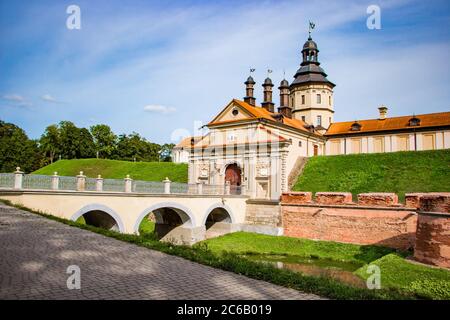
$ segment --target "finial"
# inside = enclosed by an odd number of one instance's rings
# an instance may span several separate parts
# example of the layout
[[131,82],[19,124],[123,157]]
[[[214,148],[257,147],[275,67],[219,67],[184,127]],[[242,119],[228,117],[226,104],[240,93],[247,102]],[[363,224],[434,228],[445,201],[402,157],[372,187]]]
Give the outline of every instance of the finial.
[[309,35],[308,40],[312,40],[311,35],[312,30],[315,28],[315,23],[311,21],[309,21]]
[[250,76],[254,71],[255,73],[255,70],[257,69],[253,68],[250,67],[249,71],[250,69]]

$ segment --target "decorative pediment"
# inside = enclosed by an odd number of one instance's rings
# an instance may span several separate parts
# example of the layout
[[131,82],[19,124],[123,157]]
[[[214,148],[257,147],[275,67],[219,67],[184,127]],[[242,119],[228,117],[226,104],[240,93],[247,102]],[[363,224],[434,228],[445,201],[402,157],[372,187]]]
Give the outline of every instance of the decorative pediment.
[[256,117],[250,113],[244,108],[236,102],[234,100],[228,104],[210,123],[211,124],[212,124],[231,121],[244,120],[254,118]]

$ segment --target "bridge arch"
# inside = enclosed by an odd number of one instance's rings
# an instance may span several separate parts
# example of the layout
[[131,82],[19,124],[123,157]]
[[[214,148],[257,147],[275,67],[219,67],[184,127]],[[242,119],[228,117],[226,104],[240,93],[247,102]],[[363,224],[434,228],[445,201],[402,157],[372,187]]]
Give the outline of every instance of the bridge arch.
[[229,218],[226,222],[233,223],[235,223],[236,220],[235,219],[234,214],[232,210],[228,205],[221,203],[217,203],[212,205],[207,209],[203,218],[202,225],[205,225],[207,221],[208,218],[213,211],[219,208],[223,209],[228,214]]
[[230,207],[222,203],[218,203],[209,207],[206,212],[203,218],[203,225],[205,229],[205,238],[207,239],[212,238],[236,231],[237,231],[235,221],[236,221],[232,210]]
[[161,202],[163,203],[158,203],[151,206],[142,211],[136,220],[135,225],[134,223],[133,231],[135,234],[139,234],[139,227],[143,219],[151,213],[153,212],[155,216],[156,223],[162,224],[166,223],[164,215],[160,210],[163,209],[169,209],[173,211],[178,215],[181,220],[181,225],[184,227],[191,228],[196,226],[196,220],[195,216],[189,208],[185,206],[175,202]]
[[[125,234],[125,230],[123,222],[119,215],[114,210],[104,205],[95,203],[91,204],[85,206],[80,209],[74,214],[72,216],[69,220],[75,221],[82,216],[87,215],[85,214],[101,213],[105,214],[104,219],[106,219],[106,223],[112,224],[107,220],[108,216],[115,222],[115,226],[117,226],[118,231]],[[91,217],[94,218],[96,217]]]

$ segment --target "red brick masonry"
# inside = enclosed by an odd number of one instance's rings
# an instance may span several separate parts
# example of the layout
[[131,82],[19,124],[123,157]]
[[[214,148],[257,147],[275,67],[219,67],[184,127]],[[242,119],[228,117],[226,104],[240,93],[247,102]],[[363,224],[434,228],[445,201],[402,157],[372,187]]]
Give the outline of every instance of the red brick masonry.
[[[418,234],[418,240],[416,244],[416,235],[418,215],[417,210],[438,211],[449,211],[450,193],[414,194],[406,194],[406,205],[399,204],[397,195],[392,193],[370,193],[358,195],[358,203],[352,203],[348,193],[317,193],[314,202],[310,193],[304,192],[291,192],[282,194],[281,201],[282,224],[286,236],[360,244],[376,244],[401,249],[407,249],[415,247],[419,255],[417,259],[425,262],[448,267],[450,251],[450,214],[443,217],[423,218],[420,214],[420,220],[427,224]],[[430,219],[434,220],[430,227]]]

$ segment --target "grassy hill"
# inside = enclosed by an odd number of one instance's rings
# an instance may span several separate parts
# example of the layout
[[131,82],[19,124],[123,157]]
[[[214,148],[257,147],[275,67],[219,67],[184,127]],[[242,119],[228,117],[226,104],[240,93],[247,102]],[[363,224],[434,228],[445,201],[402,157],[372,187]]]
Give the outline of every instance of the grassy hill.
[[450,150],[436,150],[434,151],[404,152],[373,154],[364,154],[340,156],[322,156],[310,158],[293,189],[297,191],[347,191],[356,194],[366,192],[397,192],[402,201],[406,192],[419,192],[450,191]]
[[33,172],[35,174],[51,175],[56,171],[59,175],[68,176],[77,176],[81,170],[86,176],[94,178],[100,173],[103,178],[122,179],[128,174],[135,180],[161,181],[167,176],[171,181],[182,182],[187,182],[188,176],[187,164],[176,164],[168,162],[133,162],[113,160],[97,159],[79,159],[75,160],[61,160]]

